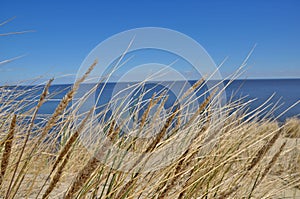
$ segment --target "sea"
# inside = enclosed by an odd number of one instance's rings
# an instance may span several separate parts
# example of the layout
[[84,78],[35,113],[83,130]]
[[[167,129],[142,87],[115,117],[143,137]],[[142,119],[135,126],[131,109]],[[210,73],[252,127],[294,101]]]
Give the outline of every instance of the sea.
[[[247,111],[254,110],[263,104],[269,99],[268,103],[264,105],[265,109],[265,114],[273,108],[274,109],[270,117],[276,118],[280,122],[284,122],[287,118],[294,117],[300,118],[300,103],[296,104],[300,99],[300,79],[247,79],[245,80],[233,80],[229,85],[225,87],[226,101],[233,101],[242,98],[245,103],[250,100],[254,100],[247,106]],[[43,89],[43,86],[11,86],[7,87],[0,87],[0,99],[4,100],[9,98],[7,92],[23,91],[24,92],[15,99],[20,101],[26,99],[25,101],[32,104],[26,108],[33,107]],[[59,85],[52,85],[49,89],[48,99],[39,110],[39,114],[44,115],[49,115],[53,113],[56,107],[65,94],[70,90],[71,84],[61,84]],[[107,83],[106,85],[100,84],[96,92],[98,95],[102,89],[103,90],[98,102],[102,105],[110,101],[113,91],[116,86],[119,88],[125,88],[130,86],[130,83]],[[152,88],[153,92],[157,92],[163,88],[163,85],[158,86],[154,82],[147,84],[144,87]],[[171,93],[165,106],[169,106],[176,101],[176,95]],[[173,84],[177,89],[184,86],[182,82],[173,82]],[[207,87],[202,90],[198,91],[197,95],[201,95]],[[227,85],[230,80],[225,80],[223,85]],[[150,91],[146,97],[151,98],[152,94]],[[189,85],[193,85],[196,81],[189,81]],[[199,98],[200,101],[205,98]],[[1,101],[0,105],[4,103]]]

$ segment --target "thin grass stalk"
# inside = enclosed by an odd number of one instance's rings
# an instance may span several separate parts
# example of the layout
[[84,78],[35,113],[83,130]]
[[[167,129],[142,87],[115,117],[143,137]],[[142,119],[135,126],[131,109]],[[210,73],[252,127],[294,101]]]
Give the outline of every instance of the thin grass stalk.
[[75,197],[73,197],[82,187],[90,177],[94,171],[95,171],[98,166],[100,162],[97,157],[92,157],[87,163],[84,167],[78,174],[71,186],[67,191],[64,197],[64,199],[72,199]]
[[64,146],[59,153],[59,154],[54,164],[53,165],[50,173],[51,173],[55,170],[57,166],[63,158],[68,152],[79,136],[83,129],[87,121],[90,117],[92,113],[93,109],[91,109],[87,115],[83,120],[76,131],[70,137],[67,142]]
[[63,170],[65,167],[69,159],[72,152],[72,150],[68,151],[62,163],[58,168],[54,176],[45,192],[42,197],[42,199],[45,199],[49,197],[49,195],[53,190],[59,181],[62,175],[63,171]]
[[[54,163],[52,166],[52,168],[45,181],[43,185],[40,189],[36,197],[37,198],[44,187],[46,183],[50,178],[50,177],[56,168],[63,159],[66,154],[68,154],[69,151],[79,136],[85,125],[87,121],[92,113],[93,109],[91,109],[87,115],[83,120],[76,131],[71,136],[67,142],[61,150]],[[52,190],[51,188],[50,190],[49,195]],[[62,169],[64,168],[59,167]],[[54,184],[53,186],[55,186]],[[68,158],[67,159],[68,161]]]
[[60,103],[55,110],[49,121],[48,121],[41,134],[39,138],[37,144],[36,142],[35,147],[39,145],[42,140],[50,130],[58,119],[58,118],[63,112],[67,107],[69,103],[73,98],[73,97],[78,89],[80,84],[86,79],[89,74],[94,68],[97,64],[97,59],[89,68],[86,72],[80,79],[75,82],[72,88],[64,97]]
[[[258,151],[255,156],[247,167],[246,170],[246,172],[240,176],[239,180],[242,181],[250,172],[259,162],[270,149],[274,144],[279,137],[282,132],[282,129],[279,129],[271,139],[259,150]],[[228,191],[222,192],[220,195],[222,196],[218,198],[227,198],[239,188],[241,187],[241,185],[237,185]]]
[[146,149],[145,152],[146,153],[152,152],[160,141],[164,136],[166,134],[167,130],[170,126],[171,125],[173,120],[177,114],[179,110],[178,107],[171,115],[167,120],[165,124],[161,130],[155,138]]
[[259,171],[256,178],[255,179],[255,180],[252,187],[248,196],[248,199],[250,199],[251,198],[254,191],[257,186],[258,181],[260,174],[261,170],[259,170]]
[[180,99],[181,99],[180,101],[185,98],[189,95],[194,91],[198,89],[205,80],[206,79],[202,78],[200,79],[187,90]]
[[[173,120],[179,111],[179,108],[176,108],[176,109],[168,118],[163,127],[154,139],[148,146],[143,153],[149,153],[153,151],[161,140],[165,135],[167,131],[167,130],[170,126],[171,125]],[[130,169],[130,171],[137,165],[141,162],[144,157],[143,155],[139,157],[139,158],[132,167],[132,169]]]
[[[77,175],[71,186],[67,191],[65,195],[65,199],[71,199],[82,187],[85,184],[92,174],[97,168],[101,162],[100,161],[96,156],[104,156],[111,143],[110,141],[105,141],[107,142],[104,142],[99,150],[98,149],[98,154],[96,154],[91,158],[90,159],[84,167]],[[115,133],[110,133],[111,135],[115,135]],[[113,125],[111,125],[111,128],[113,128]],[[113,138],[112,138],[110,139],[115,139]]]
[[[172,122],[174,118],[179,110],[178,107],[171,115],[167,120],[164,126],[155,138],[149,145],[146,149],[144,153],[148,153],[152,152],[160,141],[164,136]],[[126,196],[134,185],[135,181],[136,183],[137,178],[139,175],[138,171],[137,173],[134,174],[134,175],[129,182],[127,182],[119,192],[116,198],[122,198],[126,197]],[[133,165],[130,170],[131,172],[144,158],[143,154],[142,156],[139,157],[139,158]]]
[[278,130],[277,131],[273,137],[269,140],[270,141],[266,143],[268,144],[266,144],[257,152],[255,156],[252,160],[248,167],[247,166],[246,170],[249,171],[257,165],[258,163],[270,149],[274,144],[281,134],[282,133],[282,129]]
[[11,154],[12,146],[15,133],[16,122],[16,118],[17,118],[16,114],[14,114],[10,125],[9,131],[5,140],[4,145],[4,151],[2,155],[1,164],[0,184],[0,188],[1,187],[6,171],[8,166]]
[[[39,137],[39,138],[35,144],[33,144],[32,149],[31,149],[28,157],[22,167],[17,178],[12,187],[13,178],[12,178],[8,189],[6,195],[6,199],[9,195],[12,188],[16,186],[20,177],[23,173],[25,169],[28,165],[32,157],[33,152],[36,150],[47,134],[55,124],[59,117],[62,113],[67,107],[69,103],[73,98],[74,95],[79,87],[80,84],[87,78],[89,74],[94,68],[97,64],[98,62],[96,59],[93,64],[89,67],[85,74],[78,80],[75,82],[73,88],[66,94],[57,107],[49,120],[43,129]],[[23,182],[21,181],[20,180],[19,184]]]
[[281,154],[286,144],[286,140],[280,147],[278,151],[278,152],[275,153],[271,160],[268,164],[267,166],[262,173],[262,174],[258,183],[257,182],[257,186],[262,182],[271,169],[277,161]]
[[[41,95],[40,96],[37,106],[36,106],[32,117],[28,128],[27,131],[23,146],[22,145],[21,151],[15,166],[11,180],[11,184],[13,181],[20,163],[25,150],[27,144],[35,121],[38,111],[44,102],[46,97],[48,93],[49,88],[54,79],[50,79],[44,88],[44,89]],[[10,183],[10,185],[9,188],[11,185]]]
[[[190,176],[189,179],[187,179],[184,186],[183,187],[182,191],[180,193],[178,198],[183,198],[185,194],[188,190],[188,188],[192,183],[193,185],[195,180],[196,181],[198,182],[195,184],[199,184],[199,181],[201,173],[197,172],[195,173],[196,170],[195,169],[191,169],[187,176]],[[199,150],[199,146],[194,152],[192,152],[186,163],[185,167],[189,167],[192,161],[191,161],[195,154],[196,151],[196,154]],[[199,167],[200,168],[206,161],[204,158],[201,163],[199,163],[197,167]],[[226,195],[229,193],[225,192],[223,192],[219,195]],[[226,154],[231,150],[231,146],[225,153]],[[219,167],[224,164],[226,164],[226,162],[222,162],[218,167]],[[228,169],[232,166],[229,166],[226,170],[226,173],[230,170]],[[212,173],[215,174],[216,172]],[[224,177],[223,175],[222,179]],[[216,192],[215,195],[216,197]],[[193,167],[192,165],[191,167]],[[213,170],[215,170],[214,168]],[[198,173],[200,174],[197,174]]]
[[230,196],[240,188],[240,185],[237,185],[227,191],[221,193],[219,197],[216,198],[218,199],[226,199],[230,197],[228,196]]
[[[225,176],[230,170],[232,166],[233,162],[227,166],[227,168],[223,173],[221,178],[217,184],[221,185],[221,183],[225,177]],[[213,196],[213,198],[217,198],[215,197],[219,194],[218,193],[220,186],[218,186]]]
[[16,16],[12,17],[0,23],[0,26],[2,26],[8,23],[16,18]]
[[203,103],[202,101],[202,103],[197,110],[190,119],[190,120],[183,126],[188,127],[192,124],[202,111],[204,111],[206,106],[209,104],[212,98],[216,92],[216,88],[205,100]]
[[[104,195],[104,190],[105,186],[108,182],[108,179],[112,171],[112,169],[110,169],[110,171],[107,175],[105,178],[105,176],[101,177],[104,171],[104,167],[102,167],[100,173],[98,174],[98,178],[95,183],[96,183],[96,186],[93,192],[93,198],[97,198],[97,194],[99,190],[99,184],[106,178],[106,181],[101,192],[100,198],[102,198],[103,193]],[[112,120],[111,124],[110,122],[110,127],[108,132],[107,135],[107,136],[110,141],[115,143],[117,137],[121,127],[119,125],[118,128],[116,130],[114,129],[115,125],[115,120]],[[115,177],[116,173],[115,174],[114,172],[113,177]],[[110,154],[107,154],[107,158],[109,155]]]
[[[96,181],[96,185],[93,191],[92,198],[93,199],[97,199],[97,194],[99,190],[100,186],[100,183],[103,181],[105,177],[102,177],[102,175],[104,172],[104,167],[102,167],[100,171],[101,172],[98,172],[97,180]],[[101,196],[98,198],[102,198],[102,196]]]
[[143,113],[140,124],[140,132],[144,126],[145,123],[150,111],[152,107],[152,106],[156,105],[154,103],[154,98],[156,94],[154,93],[151,98],[147,108],[145,112]]
[[119,199],[123,198],[122,199],[126,197],[129,193],[133,187],[137,180],[137,178],[139,175],[139,173],[135,173],[131,179],[130,180],[130,181],[125,184],[119,192],[117,196],[115,197],[117,198],[121,198]]
[[[186,159],[187,156],[190,151],[191,148],[190,148],[192,144],[188,148],[182,155],[179,159],[179,161],[175,168],[174,175],[174,176],[160,194],[159,193],[158,199],[161,199],[165,197],[171,189],[171,188],[175,186],[176,183],[179,179],[177,175],[182,171],[183,164]],[[206,99],[200,106],[196,112],[192,117],[187,123],[186,127],[188,127],[195,119],[205,108],[210,101],[212,97],[212,95],[211,95],[206,98]],[[203,131],[202,129],[201,131],[199,131],[192,141],[196,139]],[[194,151],[190,157],[189,160],[193,159],[194,155],[199,151]],[[205,131],[205,128],[204,129]]]
[[[190,168],[188,173],[187,176],[189,176],[187,180],[185,182],[183,186],[182,190],[179,194],[178,199],[180,199],[184,197],[187,192],[189,187],[193,185],[196,182],[194,181],[198,181],[199,184],[199,180],[201,176],[198,176],[202,174],[194,167],[191,167],[193,168]],[[203,159],[200,163],[199,162],[197,168],[201,168],[201,166],[205,164],[207,160]]]

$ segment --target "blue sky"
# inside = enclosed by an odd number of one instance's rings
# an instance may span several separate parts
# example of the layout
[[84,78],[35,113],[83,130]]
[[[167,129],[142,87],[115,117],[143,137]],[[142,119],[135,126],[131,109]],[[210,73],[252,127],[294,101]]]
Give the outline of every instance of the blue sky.
[[253,78],[300,78],[300,1],[296,0],[223,0],[189,1],[167,0],[95,1],[72,1],[46,0],[42,1],[26,0],[0,0],[0,21],[4,21],[14,16],[17,16],[12,22],[0,27],[0,33],[27,30],[34,30],[35,32],[18,35],[0,37],[0,61],[22,55],[26,56],[8,64],[0,65],[0,83],[13,82],[40,76],[49,77],[76,73],[80,65],[89,52],[102,41],[115,34],[129,29],[148,26],[169,28],[183,33],[193,38],[203,46],[217,64],[221,63],[225,57],[229,57],[221,70],[222,75],[226,76],[237,69],[253,46],[258,44],[248,63],[248,70],[242,77]]

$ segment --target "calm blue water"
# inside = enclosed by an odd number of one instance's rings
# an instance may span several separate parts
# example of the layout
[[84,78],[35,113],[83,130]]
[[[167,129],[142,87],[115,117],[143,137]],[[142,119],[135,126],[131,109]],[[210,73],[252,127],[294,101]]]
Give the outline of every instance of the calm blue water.
[[[282,105],[274,112],[274,118],[280,114],[295,103],[300,99],[300,79],[276,79],[272,80],[236,80],[230,85],[226,91],[229,98],[233,92],[237,91],[235,98],[236,100],[240,96],[247,96],[246,99],[258,99],[252,103],[249,110],[252,110],[259,106],[267,100],[271,95],[275,93],[275,96],[271,99],[270,103],[275,104],[280,100],[278,105]],[[295,116],[299,117],[300,111],[300,103],[279,118],[279,121],[283,121],[289,117]]]
[[[236,80],[231,83],[226,89],[226,95],[228,100],[232,98],[237,99],[241,97],[246,96],[245,100],[252,99],[258,99],[250,105],[250,111],[256,108],[268,99],[271,95],[275,93],[275,95],[269,103],[275,104],[279,100],[281,101],[278,103],[282,105],[275,111],[273,116],[276,117],[289,107],[295,103],[300,99],[300,79],[278,79],[274,80]],[[39,112],[41,114],[51,114],[57,106],[59,102],[69,89],[71,85],[52,85],[49,90],[49,96],[53,95],[50,100],[45,103],[41,108]],[[28,101],[33,103],[30,107],[34,106],[34,100],[37,100],[44,87],[40,86],[38,87],[28,86],[21,86],[16,89],[19,90],[32,90],[30,93],[31,97],[28,98]],[[104,91],[100,98],[100,104],[104,104],[110,101],[111,94],[116,85],[115,83],[109,83],[104,89]],[[286,118],[294,116],[300,117],[300,103],[279,118],[279,121],[284,121]],[[176,100],[175,95],[171,92],[167,102],[165,106],[171,106]],[[146,97],[152,98],[151,97],[154,92],[159,90],[163,87],[156,87],[151,94],[151,91]],[[183,85],[182,83],[178,82],[174,84],[174,88],[180,89]],[[23,99],[29,93],[27,93],[18,97],[19,100]],[[117,85],[126,88],[129,84],[125,83]],[[150,84],[150,83],[145,86],[151,88],[155,87],[155,84]],[[196,83],[195,81],[191,81],[190,84]],[[100,87],[97,92],[102,88]],[[225,85],[226,83],[229,81],[225,81]],[[12,87],[10,90],[14,90]],[[0,92],[1,95],[1,89]]]

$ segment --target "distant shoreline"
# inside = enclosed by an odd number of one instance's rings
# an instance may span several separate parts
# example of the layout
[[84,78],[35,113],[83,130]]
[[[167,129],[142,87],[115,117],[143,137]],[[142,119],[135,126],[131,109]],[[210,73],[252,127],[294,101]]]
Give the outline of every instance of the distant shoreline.
[[[255,78],[246,79],[248,78],[242,79],[233,79],[215,80],[206,80],[209,81],[225,81],[223,82],[232,81],[240,82],[245,81],[267,81],[284,80],[291,81],[296,80],[300,80],[300,76],[299,78],[261,78],[253,79]],[[0,88],[6,87],[25,86],[43,86],[47,83],[46,82],[42,84],[23,84],[17,85],[19,84],[7,85],[9,84],[4,85],[0,85]],[[70,86],[74,84],[72,83],[55,83],[55,81],[52,85],[53,86],[68,85]],[[132,82],[124,81],[125,82],[111,81],[106,82],[109,83],[141,83],[137,81]],[[168,80],[166,81],[147,81],[147,83],[166,82],[174,82],[174,81],[170,81]],[[200,79],[194,79],[192,80],[187,80],[190,82],[197,81]],[[86,84],[86,85],[91,84],[97,84],[96,82],[94,83],[82,83],[83,85]],[[177,82],[186,82],[181,80],[180,81],[176,81]]]

